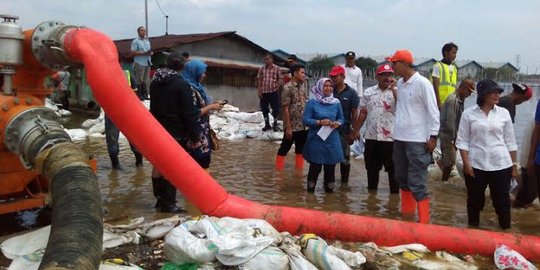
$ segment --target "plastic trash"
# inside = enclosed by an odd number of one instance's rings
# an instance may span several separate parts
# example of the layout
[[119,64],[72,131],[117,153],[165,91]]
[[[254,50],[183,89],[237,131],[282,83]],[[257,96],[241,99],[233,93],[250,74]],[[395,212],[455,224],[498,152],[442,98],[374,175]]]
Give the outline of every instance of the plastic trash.
[[295,244],[296,238],[285,231],[282,235],[283,239],[279,247],[279,248],[285,252],[289,259],[289,265],[291,270],[317,270],[317,268],[302,254],[300,246]]
[[364,141],[362,140],[355,140],[353,144],[350,147],[351,153],[352,151],[353,156],[359,156],[363,154],[364,148]]
[[498,269],[504,269],[527,270],[537,270],[537,267],[536,267],[528,261],[520,254],[518,252],[511,249],[505,245],[499,244],[496,249],[494,253],[494,258],[495,264]]
[[297,242],[302,248],[303,253],[309,261],[319,269],[328,270],[344,270],[351,269],[348,265],[335,254],[333,250],[329,248],[328,244],[322,239],[313,234],[302,234]]
[[239,267],[240,269],[259,270],[289,270],[289,259],[287,255],[278,247],[270,246],[258,253],[252,258],[243,265]]

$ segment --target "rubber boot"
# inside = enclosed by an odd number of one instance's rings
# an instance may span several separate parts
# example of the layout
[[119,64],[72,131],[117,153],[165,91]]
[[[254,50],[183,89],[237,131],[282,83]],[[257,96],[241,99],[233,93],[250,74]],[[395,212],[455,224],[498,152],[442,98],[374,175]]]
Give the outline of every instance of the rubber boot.
[[156,208],[160,208],[162,205],[162,196],[163,190],[162,185],[160,179],[160,177],[152,177],[152,181],[153,193],[157,201],[155,205]]
[[389,186],[391,195],[392,194],[399,194],[400,188],[399,190],[399,185],[395,180],[394,172],[393,171],[389,171],[388,174]]
[[418,202],[418,215],[419,223],[428,224],[430,223],[430,202],[429,198],[426,198]]
[[143,158],[142,154],[138,153],[134,155],[136,160],[135,165],[137,167],[142,167],[143,165]]
[[349,180],[350,170],[351,165],[349,164],[342,164],[344,163],[340,164],[341,180],[342,183],[348,183]]
[[401,210],[403,215],[413,215],[415,214],[416,206],[416,201],[411,191],[401,189]]
[[181,213],[185,212],[185,211],[176,205],[176,189],[168,180],[163,177],[160,177],[160,181],[163,187],[162,202],[160,210],[161,212],[170,213]]
[[272,129],[270,125],[269,120],[270,119],[266,118],[263,120],[265,121],[265,125],[262,129],[262,131],[267,131],[271,129]]
[[282,170],[284,168],[285,162],[285,156],[277,155],[276,154],[275,164],[275,168],[278,170]]
[[335,166],[329,167],[325,165],[324,168],[324,184],[325,192],[330,193],[334,192],[335,178]]
[[119,170],[123,169],[120,166],[120,165],[119,161],[118,156],[116,156],[110,155],[110,157],[112,169]]
[[296,154],[295,157],[295,168],[301,170],[304,168],[304,159],[302,154]]
[[279,130],[279,129],[278,125],[277,120],[274,120],[274,122],[272,128],[274,132],[280,131]]

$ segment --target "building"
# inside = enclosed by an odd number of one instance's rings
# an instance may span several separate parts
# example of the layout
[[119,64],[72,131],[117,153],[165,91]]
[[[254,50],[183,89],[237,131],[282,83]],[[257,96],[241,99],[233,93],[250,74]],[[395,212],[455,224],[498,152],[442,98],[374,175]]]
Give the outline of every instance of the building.
[[[271,53],[274,57],[276,64],[283,66],[287,60],[273,53],[233,31],[225,32],[158,36],[149,38],[154,54],[152,58],[153,70],[166,63],[166,55],[170,52],[188,52],[191,59],[198,59],[204,61],[208,66],[205,84],[209,93],[216,100],[227,99],[231,105],[238,107],[242,110],[254,111],[259,109],[259,102],[256,89],[256,78],[258,70],[264,63],[264,54]],[[130,54],[130,48],[133,38],[114,41],[118,49],[122,64],[125,68],[129,68],[132,62]]]
[[414,58],[415,62],[412,64],[414,65],[416,70],[423,76],[430,79],[433,68],[433,66],[437,61],[437,60],[433,58]]
[[482,76],[484,68],[483,66],[476,61],[472,60],[459,60],[455,62],[455,63],[458,68],[458,81],[460,81],[467,78],[470,78],[474,80],[479,80]]
[[[291,54],[292,53],[289,53],[280,49],[278,49],[271,52],[273,53],[273,54],[283,59],[287,59]],[[307,66],[307,61],[301,58],[297,55],[298,63],[299,64],[305,66]]]

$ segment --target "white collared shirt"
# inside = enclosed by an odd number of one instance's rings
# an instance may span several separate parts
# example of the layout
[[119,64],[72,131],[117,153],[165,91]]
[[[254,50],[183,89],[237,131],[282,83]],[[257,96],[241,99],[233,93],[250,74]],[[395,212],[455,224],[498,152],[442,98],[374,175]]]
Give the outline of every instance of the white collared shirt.
[[473,168],[479,169],[485,171],[495,171],[505,169],[512,166],[512,160],[509,152],[513,151],[517,151],[517,144],[515,139],[513,126],[509,111],[496,105],[487,115],[482,111],[478,105],[474,105],[463,112],[459,127],[456,143],[458,149],[468,151],[470,163]]
[[437,136],[439,131],[440,121],[440,113],[437,104],[433,87],[430,81],[416,72],[404,83],[403,78],[399,79],[397,85],[397,99],[393,134],[394,140],[409,142],[426,142],[431,135]]
[[355,90],[355,92],[356,90],[360,98],[363,94],[363,77],[361,69],[355,65],[352,67],[347,67],[346,64],[341,65],[345,68],[345,83]]

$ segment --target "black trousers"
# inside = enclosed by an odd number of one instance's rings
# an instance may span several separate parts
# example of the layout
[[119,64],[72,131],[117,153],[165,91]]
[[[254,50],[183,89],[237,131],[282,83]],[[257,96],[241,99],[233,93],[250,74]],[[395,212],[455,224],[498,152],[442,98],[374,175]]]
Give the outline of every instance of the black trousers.
[[324,167],[324,183],[326,187],[329,184],[333,184],[335,181],[335,170],[336,164],[324,164],[310,163],[307,179],[308,179],[308,189],[311,183],[314,187],[317,181],[317,179],[323,167]]
[[364,157],[365,167],[367,171],[368,183],[368,190],[377,190],[379,181],[379,172],[384,165],[385,170],[388,174],[389,185],[391,193],[399,193],[399,184],[395,181],[394,172],[394,166],[392,157],[393,153],[393,142],[370,140],[366,140],[365,143],[364,153]]
[[290,139],[286,139],[284,135],[279,149],[277,155],[282,156],[286,156],[287,154],[290,150],[294,142],[295,146],[295,154],[302,154],[303,152],[304,146],[307,139],[307,135],[308,131],[306,130],[302,130],[304,131],[300,131],[292,132],[292,138]]
[[260,102],[261,112],[262,110],[265,121],[267,121],[269,112],[270,112],[269,107],[270,106],[272,110],[272,116],[274,117],[274,121],[276,122],[278,118],[280,111],[280,102],[278,90],[274,92],[270,93],[263,93]]
[[511,223],[510,200],[509,191],[512,167],[510,167],[505,169],[496,171],[485,171],[473,168],[475,177],[465,175],[465,182],[467,190],[467,204],[468,222],[470,226],[479,226],[479,216],[485,204],[485,190],[489,184],[491,200],[497,214],[500,228],[507,229],[511,227]]

